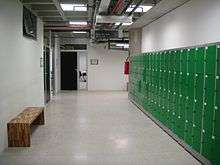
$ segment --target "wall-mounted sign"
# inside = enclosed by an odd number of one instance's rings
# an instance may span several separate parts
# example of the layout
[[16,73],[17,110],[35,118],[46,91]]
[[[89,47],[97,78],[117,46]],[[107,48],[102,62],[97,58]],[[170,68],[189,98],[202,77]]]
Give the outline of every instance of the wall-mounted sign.
[[90,64],[93,65],[98,65],[98,59],[90,59]]

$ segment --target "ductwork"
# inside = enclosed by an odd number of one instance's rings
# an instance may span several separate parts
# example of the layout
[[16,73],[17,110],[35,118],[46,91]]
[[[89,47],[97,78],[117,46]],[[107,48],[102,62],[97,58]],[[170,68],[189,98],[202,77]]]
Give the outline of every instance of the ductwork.
[[123,23],[132,23],[132,16],[108,16],[96,15],[96,19],[97,23],[114,23],[118,22]]
[[108,10],[111,0],[101,0],[100,6],[99,7],[99,11],[98,9],[99,13],[107,13],[108,11]]

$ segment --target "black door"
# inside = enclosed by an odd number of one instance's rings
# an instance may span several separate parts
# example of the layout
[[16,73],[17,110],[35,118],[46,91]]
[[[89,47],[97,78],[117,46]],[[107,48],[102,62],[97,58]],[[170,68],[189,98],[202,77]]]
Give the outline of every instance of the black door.
[[61,90],[77,90],[77,53],[75,52],[61,52]]
[[44,89],[45,103],[48,103],[50,100],[50,49],[46,47],[44,47]]

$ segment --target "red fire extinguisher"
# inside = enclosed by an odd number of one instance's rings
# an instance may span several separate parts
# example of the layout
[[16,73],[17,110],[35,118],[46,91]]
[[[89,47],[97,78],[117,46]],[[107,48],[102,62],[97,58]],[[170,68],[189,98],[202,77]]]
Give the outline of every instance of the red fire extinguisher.
[[124,74],[127,75],[129,74],[129,62],[128,57],[124,63]]

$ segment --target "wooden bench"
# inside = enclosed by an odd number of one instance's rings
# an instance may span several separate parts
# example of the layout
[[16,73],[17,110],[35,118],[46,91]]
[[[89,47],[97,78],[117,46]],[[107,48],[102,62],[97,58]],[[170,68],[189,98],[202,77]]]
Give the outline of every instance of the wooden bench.
[[28,107],[22,112],[8,123],[7,122],[8,141],[8,146],[11,147],[30,147],[31,143],[30,139],[31,131],[31,125],[44,125],[45,121],[44,120],[44,107]]

